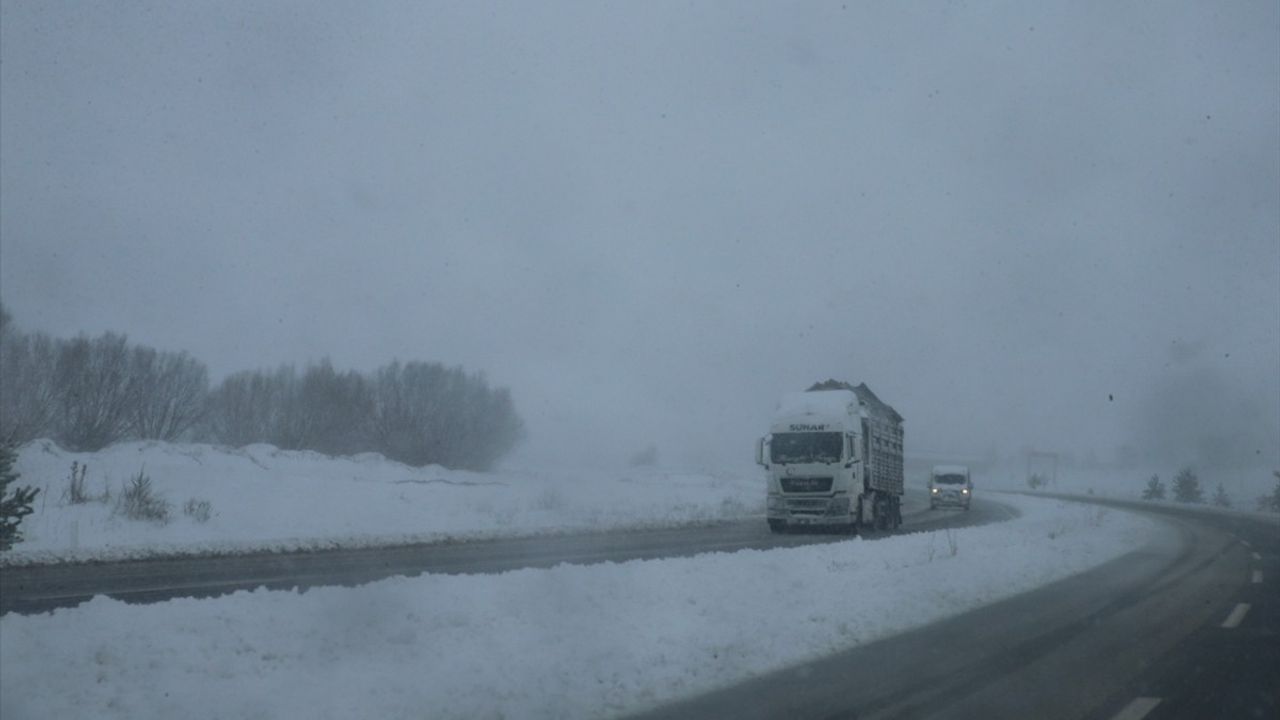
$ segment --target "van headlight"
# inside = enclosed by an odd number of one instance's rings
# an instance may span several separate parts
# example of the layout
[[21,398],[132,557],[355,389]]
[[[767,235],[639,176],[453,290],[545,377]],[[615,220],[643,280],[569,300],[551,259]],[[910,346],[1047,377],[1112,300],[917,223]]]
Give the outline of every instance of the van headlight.
[[962,494],[969,494],[970,490],[967,488],[963,488],[962,490]]
[[936,487],[932,487],[931,490],[932,494],[938,494],[940,489]]

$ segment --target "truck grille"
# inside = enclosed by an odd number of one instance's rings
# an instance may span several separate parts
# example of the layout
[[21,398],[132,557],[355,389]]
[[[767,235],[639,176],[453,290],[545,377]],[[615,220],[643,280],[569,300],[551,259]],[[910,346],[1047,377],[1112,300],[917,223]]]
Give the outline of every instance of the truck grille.
[[791,493],[796,492],[830,492],[833,482],[833,477],[788,477],[786,478],[781,478],[780,481],[783,492]]

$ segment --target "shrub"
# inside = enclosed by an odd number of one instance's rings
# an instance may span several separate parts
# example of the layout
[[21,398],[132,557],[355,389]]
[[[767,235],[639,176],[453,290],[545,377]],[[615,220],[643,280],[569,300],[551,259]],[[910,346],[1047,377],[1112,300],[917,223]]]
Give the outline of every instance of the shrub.
[[86,490],[85,476],[87,471],[87,464],[83,465],[79,464],[78,461],[73,461],[69,478],[67,490],[65,492],[66,500],[72,504],[82,504],[87,502],[91,499]]
[[120,514],[131,520],[145,520],[163,524],[168,522],[170,513],[169,503],[153,491],[150,478],[141,469],[138,474],[131,478],[116,500],[115,513]]
[[206,522],[210,519],[212,506],[210,501],[191,498],[184,504],[183,509],[184,515],[192,518],[198,522],[202,523]]
[[20,476],[12,467],[16,457],[16,450],[11,444],[0,445],[0,550],[8,550],[16,543],[22,541],[22,535],[18,527],[23,518],[33,512],[32,503],[39,492],[39,488],[25,487],[17,487],[10,491],[10,486],[17,481]]

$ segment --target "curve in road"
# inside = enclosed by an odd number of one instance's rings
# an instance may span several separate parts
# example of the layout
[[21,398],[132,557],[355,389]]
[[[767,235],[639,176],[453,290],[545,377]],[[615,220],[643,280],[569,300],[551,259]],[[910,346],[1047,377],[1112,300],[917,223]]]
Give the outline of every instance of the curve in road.
[[1280,595],[1265,585],[1280,572],[1280,530],[1271,522],[1141,507],[1166,522],[1166,532],[1146,546],[1092,570],[1045,587],[932,625],[650,712],[644,718],[963,718],[1095,718],[1099,720],[1162,720],[1168,718],[1280,718]]

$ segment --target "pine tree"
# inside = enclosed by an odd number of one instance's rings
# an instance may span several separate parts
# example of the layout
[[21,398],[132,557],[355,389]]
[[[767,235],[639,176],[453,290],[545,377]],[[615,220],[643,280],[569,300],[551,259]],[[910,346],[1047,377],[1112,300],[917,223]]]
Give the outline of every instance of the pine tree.
[[1229,496],[1228,496],[1222,483],[1218,483],[1216,492],[1213,498],[1213,504],[1219,507],[1228,508],[1232,506]]
[[1203,494],[1197,475],[1190,467],[1182,469],[1175,478],[1173,484],[1174,499],[1179,502],[1186,503],[1204,503]]
[[0,445],[0,551],[7,550],[22,539],[18,526],[22,519],[33,512],[31,505],[39,490],[29,487],[18,487],[10,494],[10,485],[16,482],[20,474],[13,470],[13,465],[16,458],[16,450],[11,444]]
[[1150,501],[1157,500],[1164,500],[1165,496],[1165,487],[1158,474],[1155,474],[1148,480],[1147,485],[1142,494],[1142,499]]

